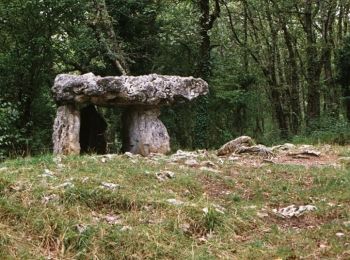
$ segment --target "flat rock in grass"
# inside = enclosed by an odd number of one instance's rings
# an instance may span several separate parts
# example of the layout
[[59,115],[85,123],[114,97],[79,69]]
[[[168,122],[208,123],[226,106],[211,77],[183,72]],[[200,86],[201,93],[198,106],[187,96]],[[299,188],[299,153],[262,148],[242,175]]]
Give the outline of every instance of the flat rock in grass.
[[132,230],[132,227],[127,225],[125,226],[124,226],[119,230],[123,232]]
[[3,172],[8,170],[8,167],[1,167],[0,170],[0,172]]
[[67,188],[71,188],[75,186],[74,185],[72,182],[68,181],[66,182],[65,182],[53,188],[56,188],[54,189],[65,188],[63,189]]
[[289,151],[294,149],[297,147],[293,144],[289,143],[284,143],[286,144],[274,146],[270,149],[273,151]]
[[55,194],[50,194],[52,195],[44,196],[41,201],[43,203],[41,204],[46,204],[51,201],[57,201],[59,199],[59,195]]
[[[212,204],[212,208],[217,212],[221,214],[225,214],[226,209],[225,208],[221,206],[216,204]],[[203,211],[205,215],[209,213],[209,208],[207,207],[203,208],[202,211]]]
[[218,167],[216,164],[209,160],[205,161],[202,161],[200,164],[201,166],[211,168],[217,169]]
[[118,184],[106,182],[102,182],[100,186],[100,187],[105,189],[114,190],[121,187],[120,186],[119,184]]
[[211,168],[205,167],[200,167],[201,172],[202,171],[205,171],[215,173],[221,173],[221,171]]
[[228,155],[234,153],[236,153],[236,150],[243,146],[248,147],[249,147],[255,144],[252,138],[248,136],[241,136],[225,144],[219,149],[218,148],[217,155],[219,156],[223,156]]
[[199,166],[199,164],[197,160],[193,159],[189,159],[187,160],[183,163],[187,166],[191,167],[195,167]]
[[175,162],[181,161],[184,160],[197,158],[200,155],[195,152],[190,152],[179,150],[176,153],[170,156],[170,161]]
[[170,171],[162,171],[157,173],[156,174],[156,178],[161,182],[163,182],[167,180],[175,178],[175,173]]
[[79,224],[75,225],[75,226],[77,230],[80,234],[84,233],[87,229],[89,227],[85,224]]
[[107,223],[111,225],[122,224],[122,220],[120,216],[118,215],[109,214],[105,216],[102,216],[102,220],[103,218]]
[[336,235],[337,237],[341,238],[345,236],[345,234],[341,232],[337,232]]
[[44,177],[55,178],[56,177],[54,172],[51,171],[47,169],[44,169],[44,171],[41,176]]
[[276,215],[280,217],[285,218],[299,217],[304,214],[315,210],[317,209],[315,206],[311,205],[295,206],[297,205],[290,205],[290,206],[283,208],[276,210],[278,209],[273,209],[273,211]]
[[350,157],[340,157],[338,160],[340,163],[349,164],[350,164]]
[[184,202],[176,199],[167,199],[169,200],[165,200],[170,204],[175,206],[179,206],[184,204]]

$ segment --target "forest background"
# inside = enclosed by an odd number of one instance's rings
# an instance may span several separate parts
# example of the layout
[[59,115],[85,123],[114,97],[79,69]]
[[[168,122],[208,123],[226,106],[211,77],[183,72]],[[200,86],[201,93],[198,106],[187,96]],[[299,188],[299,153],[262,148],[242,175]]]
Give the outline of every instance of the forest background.
[[[209,82],[211,94],[192,103],[163,109],[161,117],[169,132],[173,149],[215,148],[238,135],[250,135],[260,143],[269,144],[280,142],[338,143],[345,144],[350,142],[350,39],[349,35],[350,1],[345,0],[140,0],[0,0],[0,157],[46,153],[52,150],[51,136],[56,107],[50,92],[55,76],[60,73],[73,73],[80,74],[92,72],[98,75],[140,75],[152,73],[201,77]],[[123,110],[119,108],[99,108],[108,123],[108,152],[119,152],[121,147],[121,117]]]

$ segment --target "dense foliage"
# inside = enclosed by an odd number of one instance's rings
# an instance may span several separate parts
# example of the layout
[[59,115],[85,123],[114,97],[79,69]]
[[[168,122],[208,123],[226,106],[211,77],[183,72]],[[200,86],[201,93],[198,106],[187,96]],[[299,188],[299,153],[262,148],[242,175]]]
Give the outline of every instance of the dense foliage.
[[[265,143],[288,139],[322,141],[344,143],[350,140],[349,70],[350,66],[350,51],[349,24],[350,0],[307,1],[257,0],[164,0],[0,0],[0,155],[38,153],[49,150],[51,146],[51,128],[56,108],[50,95],[50,88],[57,73],[93,73],[101,75],[138,75],[151,73],[193,75],[206,79],[210,85],[211,94],[191,104],[165,109],[162,116],[171,136],[173,148],[213,148],[238,135],[248,134]],[[103,112],[109,124],[110,151],[117,151],[120,143],[120,123],[121,110],[106,108]]]

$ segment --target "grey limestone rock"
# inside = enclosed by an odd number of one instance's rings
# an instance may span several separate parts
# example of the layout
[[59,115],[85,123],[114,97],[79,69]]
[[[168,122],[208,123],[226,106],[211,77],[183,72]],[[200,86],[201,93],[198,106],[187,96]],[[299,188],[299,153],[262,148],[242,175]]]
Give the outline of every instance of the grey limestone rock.
[[202,79],[190,77],[168,76],[153,74],[141,76],[114,76],[104,77],[96,76],[92,73],[81,75],[60,74],[56,78],[52,90],[55,101],[60,104],[75,103],[90,103],[98,105],[120,105],[153,106],[170,105],[177,102],[184,101],[190,101],[197,97],[208,93],[208,84]]
[[54,99],[58,105],[57,115],[55,120],[53,138],[55,154],[80,154],[80,149],[79,136],[80,132],[81,120],[79,107],[88,105],[109,106],[118,106],[127,107],[125,112],[123,126],[125,135],[123,138],[124,150],[136,154],[140,154],[146,156],[152,153],[166,153],[170,151],[170,139],[166,127],[158,118],[161,106],[169,106],[176,103],[190,101],[197,97],[208,93],[208,84],[203,80],[199,78],[174,76],[166,76],[154,74],[141,76],[111,76],[105,77],[95,76],[92,72],[82,75],[59,74],[56,78],[52,90]]

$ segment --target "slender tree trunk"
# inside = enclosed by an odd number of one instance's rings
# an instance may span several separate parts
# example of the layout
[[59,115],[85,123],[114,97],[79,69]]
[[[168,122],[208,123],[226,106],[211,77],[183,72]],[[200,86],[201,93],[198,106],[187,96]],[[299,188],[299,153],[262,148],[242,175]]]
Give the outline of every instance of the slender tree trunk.
[[[198,63],[196,71],[196,76],[208,80],[210,76],[211,72],[211,59],[210,55],[211,47],[211,42],[209,32],[213,27],[215,20],[219,17],[220,13],[220,9],[219,0],[215,0],[215,10],[210,14],[210,0],[198,0],[198,6],[200,13],[199,22],[199,26],[200,30],[199,33],[201,40],[199,48],[199,52]],[[195,137],[194,146],[197,148],[207,148],[209,143],[209,111],[208,107],[209,101],[207,96],[200,98],[197,102],[196,111],[195,134],[194,132]]]
[[291,129],[293,134],[297,134],[300,128],[302,116],[299,95],[299,81],[300,81],[297,61],[296,54],[294,48],[291,34],[290,34],[285,21],[282,20],[282,28],[285,42],[288,52],[288,62],[290,70],[287,74],[288,74],[289,95],[290,99],[291,111]]
[[316,42],[316,37],[313,26],[313,10],[312,6],[313,0],[306,0],[306,5],[304,18],[305,26],[304,30],[305,30],[307,42],[306,52],[307,68],[307,81],[308,85],[307,100],[307,122],[308,126],[313,120],[320,118],[320,72],[321,74],[320,62]]

